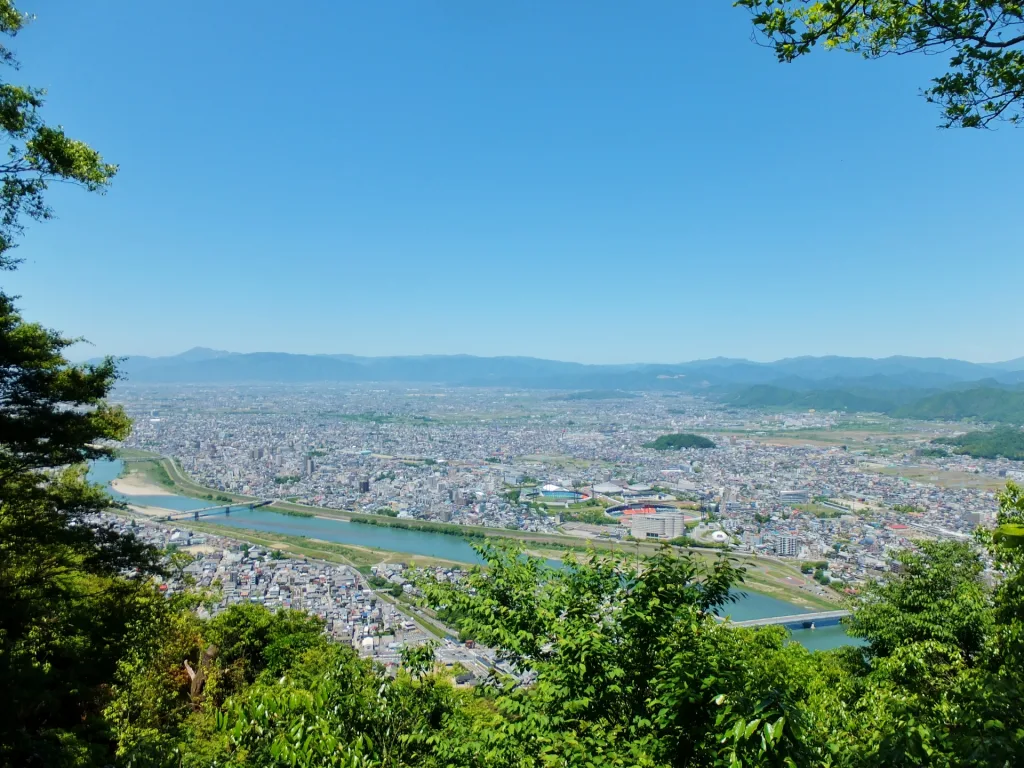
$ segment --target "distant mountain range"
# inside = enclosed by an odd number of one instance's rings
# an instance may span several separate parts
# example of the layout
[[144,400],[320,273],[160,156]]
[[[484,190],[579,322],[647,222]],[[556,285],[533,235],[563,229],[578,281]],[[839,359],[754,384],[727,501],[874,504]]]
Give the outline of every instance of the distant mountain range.
[[676,391],[702,394],[736,407],[885,413],[895,417],[929,419],[963,419],[1024,424],[1024,358],[988,364],[941,358],[890,357],[886,358],[800,357],[764,363],[740,359],[719,358],[675,364],[590,365],[524,357],[480,357],[460,355],[373,357],[276,353],[235,353],[197,347],[179,355],[164,357],[128,357],[120,366],[128,383],[179,383],[204,384],[370,382],[416,385],[487,386],[559,390],[554,398],[573,400],[627,398],[640,391]]
[[890,357],[886,358],[800,357],[762,363],[739,359],[718,358],[675,364],[590,365],[525,357],[478,357],[467,355],[364,357],[341,354],[235,353],[196,347],[179,355],[164,357],[128,357],[121,366],[129,383],[361,382],[426,383],[461,386],[499,386],[571,390],[631,391],[674,390],[722,393],[760,384],[796,392],[818,390],[857,392],[876,392],[912,389],[938,391],[984,385],[1009,388],[1024,383],[1024,358],[989,365],[941,358]]

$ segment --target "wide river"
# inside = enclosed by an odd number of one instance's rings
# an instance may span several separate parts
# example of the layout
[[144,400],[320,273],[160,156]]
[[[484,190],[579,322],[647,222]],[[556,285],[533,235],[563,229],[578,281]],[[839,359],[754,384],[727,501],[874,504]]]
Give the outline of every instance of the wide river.
[[[233,510],[230,516],[217,517],[215,521],[218,525],[275,532],[416,555],[427,556],[468,563],[480,563],[480,559],[468,541],[459,537],[429,532],[356,524],[341,520],[289,516],[266,510]],[[179,511],[187,511],[212,506],[210,501],[175,495],[127,495],[116,492],[108,486],[122,471],[122,461],[110,461],[94,463],[89,476],[93,482],[106,486],[113,497],[130,503]],[[772,597],[752,592],[747,592],[724,611],[736,621],[804,613],[809,610]],[[795,640],[812,650],[827,649],[854,642],[840,625],[812,630],[796,630],[792,633]]]

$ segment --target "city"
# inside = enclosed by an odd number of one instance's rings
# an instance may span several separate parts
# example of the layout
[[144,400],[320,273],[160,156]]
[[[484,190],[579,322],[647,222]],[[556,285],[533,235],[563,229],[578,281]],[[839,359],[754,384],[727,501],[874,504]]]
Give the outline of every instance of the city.
[[[954,455],[937,457],[918,455],[931,439],[956,431],[956,424],[886,420],[835,413],[777,413],[729,408],[701,397],[641,393],[620,399],[571,400],[547,392],[456,388],[264,386],[164,388],[124,386],[116,394],[136,423],[126,446],[174,459],[191,480],[212,490],[336,511],[354,511],[402,519],[576,536],[585,539],[657,538],[638,529],[643,510],[681,518],[671,538],[685,534],[700,543],[799,562],[827,562],[827,582],[839,591],[890,570],[895,553],[921,539],[967,540],[976,527],[994,518],[998,490],[1017,473],[1015,462]],[[713,439],[716,448],[660,451],[643,446],[667,432],[695,432]],[[627,506],[626,515],[603,514]]]

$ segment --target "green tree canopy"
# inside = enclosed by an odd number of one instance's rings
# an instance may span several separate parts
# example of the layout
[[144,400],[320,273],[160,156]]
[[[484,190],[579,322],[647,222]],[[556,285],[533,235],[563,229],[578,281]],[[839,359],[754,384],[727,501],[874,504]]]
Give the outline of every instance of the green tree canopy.
[[[71,365],[62,353],[76,340],[22,319],[10,295],[0,292],[0,654],[0,765],[42,765],[87,764],[105,752],[104,695],[119,661],[132,644],[138,623],[153,614],[153,587],[143,579],[125,579],[123,573],[156,573],[157,552],[105,527],[86,524],[86,517],[111,505],[109,496],[86,482],[83,462],[111,455],[110,442],[126,437],[130,423],[122,410],[104,403],[117,374],[112,359],[96,365]],[[0,79],[0,134],[8,150],[0,164],[0,269],[13,269],[17,263],[10,253],[26,219],[44,220],[53,215],[43,195],[53,181],[70,182],[91,191],[102,191],[116,171],[94,149],[42,121],[43,90]],[[0,0],[0,32],[13,38],[28,20],[9,0]],[[15,71],[18,64],[10,48],[0,45],[0,63]]]
[[948,71],[934,79],[923,95],[941,108],[945,126],[984,127],[999,119],[1019,124],[1024,118],[1024,5],[1018,0],[736,0],[735,4],[751,11],[754,25],[781,62],[789,62],[810,52],[817,45],[859,53],[867,58],[918,53],[948,56]]

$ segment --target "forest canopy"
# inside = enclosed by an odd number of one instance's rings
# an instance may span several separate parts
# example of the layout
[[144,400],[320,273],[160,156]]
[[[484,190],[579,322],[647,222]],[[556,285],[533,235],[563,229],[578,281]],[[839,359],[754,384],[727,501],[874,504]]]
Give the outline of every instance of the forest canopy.
[[1016,427],[1001,427],[992,430],[984,431],[972,431],[959,436],[939,438],[931,441],[935,444],[953,447],[953,453],[967,455],[977,458],[995,459],[1000,457],[1024,462],[1024,431]]

